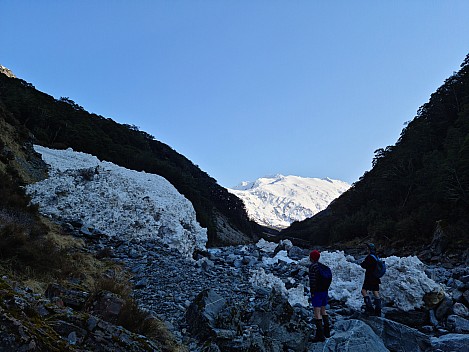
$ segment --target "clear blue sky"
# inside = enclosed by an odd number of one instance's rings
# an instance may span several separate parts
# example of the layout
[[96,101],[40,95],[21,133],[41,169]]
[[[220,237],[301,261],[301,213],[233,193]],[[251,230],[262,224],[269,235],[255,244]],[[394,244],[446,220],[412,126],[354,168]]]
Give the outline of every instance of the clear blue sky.
[[1,18],[0,63],[39,89],[55,97],[68,97],[89,111],[123,123],[134,124],[187,157],[227,188],[240,182],[278,173],[312,177],[328,177],[353,183],[369,169],[376,149],[395,144],[406,121],[411,120],[430,96],[459,66],[469,51],[469,0],[431,1],[427,0],[367,1],[262,0],[48,1],[0,0]]

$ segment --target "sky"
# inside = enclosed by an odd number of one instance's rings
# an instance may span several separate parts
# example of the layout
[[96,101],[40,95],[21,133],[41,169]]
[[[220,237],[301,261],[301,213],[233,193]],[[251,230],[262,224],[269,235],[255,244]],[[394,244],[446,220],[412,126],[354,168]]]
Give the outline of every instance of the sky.
[[212,0],[66,1],[0,0],[1,15],[0,28],[1,38],[0,63],[40,90],[57,98],[68,97],[89,111],[122,123],[136,125],[185,156],[225,187],[230,187],[265,176],[278,174],[337,179],[350,183],[357,181],[371,167],[374,151],[396,143],[406,122],[414,118],[418,109],[448,77],[458,70],[469,50],[469,0],[434,1],[424,0],[367,1],[273,0]]

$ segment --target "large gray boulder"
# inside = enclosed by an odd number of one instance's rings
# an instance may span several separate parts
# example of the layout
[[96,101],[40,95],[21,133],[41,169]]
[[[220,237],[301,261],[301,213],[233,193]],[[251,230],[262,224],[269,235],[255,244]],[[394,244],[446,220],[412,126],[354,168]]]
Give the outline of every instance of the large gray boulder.
[[193,335],[198,337],[201,340],[216,336],[215,329],[216,318],[225,305],[226,300],[212,289],[207,289],[200,292],[192,303],[191,303],[186,312],[186,320],[188,324],[189,330]]
[[432,350],[436,351],[436,350],[444,352],[469,352],[469,334],[448,334],[440,337],[432,337],[431,340]]
[[447,325],[451,330],[452,331],[458,333],[469,334],[469,320],[463,318],[457,315],[449,315],[447,319]]
[[361,317],[360,319],[366,323],[383,342],[388,349],[392,351],[405,351],[414,352],[427,351],[431,346],[430,338],[426,335],[413,328],[407,326],[384,318],[376,317]]
[[365,323],[359,320],[353,319],[348,320],[342,320],[337,322],[334,327],[334,335],[323,343],[316,343],[308,345],[308,351],[313,352],[372,352],[378,352],[389,351],[384,344],[371,328]]
[[294,309],[289,303],[287,299],[278,292],[273,291],[271,295],[262,300],[255,306],[255,309],[247,325],[256,326],[263,332],[266,339],[278,343],[284,350],[299,351],[303,351],[311,333],[311,329],[306,322]]

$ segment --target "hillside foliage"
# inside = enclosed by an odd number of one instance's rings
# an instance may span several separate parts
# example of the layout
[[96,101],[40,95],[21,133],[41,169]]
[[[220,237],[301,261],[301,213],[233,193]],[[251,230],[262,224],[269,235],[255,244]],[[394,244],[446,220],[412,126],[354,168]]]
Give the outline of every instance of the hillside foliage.
[[185,157],[147,133],[139,130],[135,125],[119,124],[111,119],[88,112],[68,97],[57,99],[35,89],[33,85],[23,80],[0,75],[0,100],[11,116],[9,123],[13,124],[18,123],[32,133],[37,144],[58,149],[71,148],[76,151],[85,152],[96,156],[101,160],[106,160],[130,169],[157,174],[165,178],[174,185],[177,190],[192,202],[197,214],[197,219],[202,226],[208,229],[209,245],[219,244],[217,233],[217,214],[221,214],[229,220],[231,226],[250,236],[259,231],[258,225],[248,219],[243,202],[218,184],[215,180]]
[[430,100],[419,109],[416,117],[407,123],[395,145],[376,150],[371,170],[363,175],[351,188],[337,199],[324,211],[305,221],[293,223],[291,227],[283,231],[281,235],[301,238],[317,244],[328,244],[355,239],[372,238],[379,243],[388,243],[405,245],[428,244],[432,239],[437,225],[442,228],[451,244],[467,244],[467,234],[469,230],[469,54],[462,65],[460,71],[453,74],[436,92],[431,95]]

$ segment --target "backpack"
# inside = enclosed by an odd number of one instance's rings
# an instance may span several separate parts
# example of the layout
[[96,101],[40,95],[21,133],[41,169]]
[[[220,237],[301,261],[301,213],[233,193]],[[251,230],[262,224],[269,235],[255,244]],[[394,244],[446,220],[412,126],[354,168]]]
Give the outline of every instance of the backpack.
[[332,273],[329,267],[319,262],[318,263],[318,274],[316,288],[317,292],[323,292],[328,290],[331,284],[332,278]]
[[376,264],[375,268],[373,272],[373,276],[377,278],[381,278],[386,272],[386,266],[385,262],[376,255],[372,254],[370,255],[376,260]]

